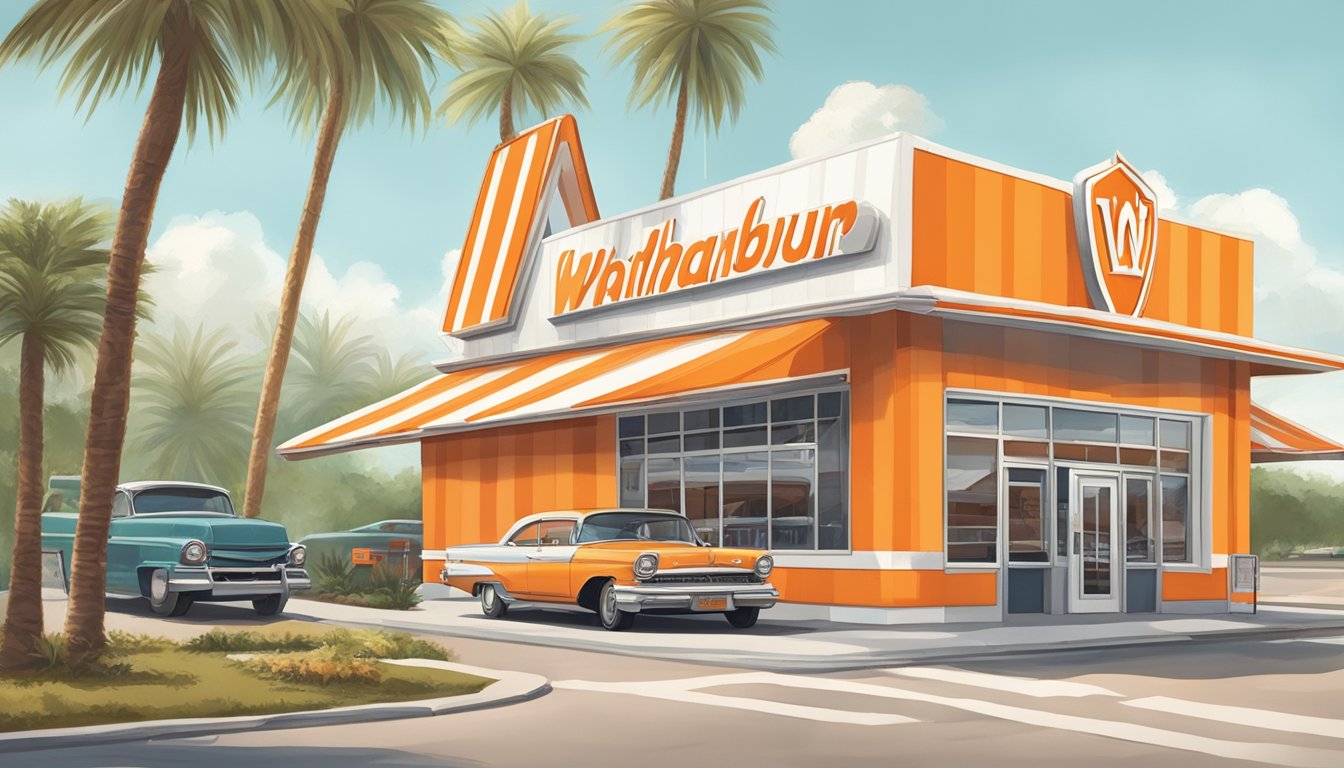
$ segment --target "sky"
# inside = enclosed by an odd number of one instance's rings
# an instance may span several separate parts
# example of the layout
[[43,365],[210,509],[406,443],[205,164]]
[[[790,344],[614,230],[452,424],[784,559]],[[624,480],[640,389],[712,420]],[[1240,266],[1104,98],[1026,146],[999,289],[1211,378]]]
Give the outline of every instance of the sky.
[[[1187,219],[1249,233],[1256,239],[1256,332],[1261,338],[1344,354],[1344,190],[1344,150],[1337,136],[1344,121],[1344,47],[1337,44],[1344,2],[1130,2],[1123,6],[1073,2],[812,2],[785,0],[774,3],[778,54],[767,58],[762,82],[752,85],[740,120],[707,137],[698,130],[687,139],[677,191],[691,191],[836,146],[896,130],[911,130],[955,149],[1064,179],[1120,150],[1158,186],[1166,207]],[[434,332],[443,305],[445,261],[460,244],[498,126],[488,119],[473,126],[435,124],[418,136],[387,120],[346,135],[336,160],[305,299],[311,308],[361,312],[370,329],[437,359],[451,354]],[[149,287],[160,292],[160,313],[252,329],[251,310],[273,305],[308,180],[314,142],[292,133],[263,91],[244,100],[223,141],[180,144],[162,188],[148,256],[163,270]],[[147,96],[133,94],[106,103],[87,119],[57,88],[59,73],[20,63],[0,70],[0,196],[44,199],[77,195],[114,204],[121,192]],[[576,111],[599,206],[607,215],[655,201],[672,124],[671,108],[629,109],[630,70],[613,65],[600,36],[578,44],[574,55],[587,70],[590,108]],[[1344,440],[1344,377],[1334,374],[1256,383],[1258,401]],[[620,7],[617,3],[533,0],[532,10],[572,17],[577,33],[591,34]],[[442,3],[461,20],[504,3]],[[13,27],[28,3],[0,3],[0,30]],[[444,67],[434,88],[436,104],[455,72]]]

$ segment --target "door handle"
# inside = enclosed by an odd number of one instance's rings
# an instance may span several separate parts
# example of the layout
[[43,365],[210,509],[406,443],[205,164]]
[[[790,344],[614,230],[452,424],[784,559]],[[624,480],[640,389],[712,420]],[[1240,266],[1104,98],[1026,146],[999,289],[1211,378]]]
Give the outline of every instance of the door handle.
[[526,553],[526,557],[531,560],[538,560],[542,558],[542,555],[539,553]]

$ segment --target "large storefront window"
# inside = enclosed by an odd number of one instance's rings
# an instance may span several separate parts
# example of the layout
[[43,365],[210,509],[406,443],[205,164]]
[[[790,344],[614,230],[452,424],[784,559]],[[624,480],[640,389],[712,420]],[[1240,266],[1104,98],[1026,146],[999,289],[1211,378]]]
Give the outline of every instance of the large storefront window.
[[1196,488],[1195,419],[1056,405],[1009,402],[952,395],[947,399],[945,425],[946,557],[949,564],[999,564],[1006,551],[1011,564],[1045,563],[1064,560],[1069,550],[1071,464],[1110,465],[1119,482],[1121,514],[1115,525],[1124,532],[1124,559],[1131,564],[1186,564],[1198,562],[1200,526],[1192,489]]
[[685,514],[702,538],[713,544],[780,550],[846,550],[849,546],[848,476],[849,450],[848,392],[825,391],[704,408],[665,411],[620,417],[618,429],[620,448],[620,499],[623,506],[671,509]]

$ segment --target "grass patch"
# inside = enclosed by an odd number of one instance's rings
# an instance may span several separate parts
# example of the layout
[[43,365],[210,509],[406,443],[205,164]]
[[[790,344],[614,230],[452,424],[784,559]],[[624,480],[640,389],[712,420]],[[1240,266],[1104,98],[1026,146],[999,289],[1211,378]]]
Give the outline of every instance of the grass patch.
[[[61,664],[0,678],[0,731],[9,731],[163,719],[228,716],[313,710],[367,703],[406,701],[474,693],[488,685],[489,679],[446,671],[381,664],[379,658],[413,658],[450,659],[454,654],[437,644],[402,633],[320,627],[295,631],[291,621],[259,631],[228,632],[217,630],[181,644],[165,639],[117,633],[109,634],[109,651],[98,666],[72,670]],[[263,654],[246,662],[230,661],[227,654],[244,652]]]

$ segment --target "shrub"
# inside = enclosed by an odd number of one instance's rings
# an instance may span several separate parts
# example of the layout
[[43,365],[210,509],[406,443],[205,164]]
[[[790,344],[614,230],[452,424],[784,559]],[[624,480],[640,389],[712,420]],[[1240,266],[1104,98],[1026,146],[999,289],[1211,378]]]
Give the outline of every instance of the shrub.
[[370,580],[370,589],[366,596],[366,602],[370,607],[400,610],[407,610],[419,604],[422,599],[418,592],[419,580],[403,578],[401,574],[380,564],[374,568]]
[[213,629],[184,643],[183,647],[190,651],[234,653],[265,651],[302,651],[315,649],[323,646],[323,639],[315,636],[286,633],[282,635],[269,635],[249,631],[229,632],[218,629]]
[[260,657],[245,662],[246,666],[262,675],[291,682],[327,685],[334,683],[354,682],[372,684],[381,683],[382,676],[375,661],[354,656],[346,649],[335,646],[325,646],[313,650]]
[[350,595],[358,589],[355,579],[355,568],[349,560],[329,551],[309,564],[307,569],[317,592],[334,595]]
[[356,658],[383,659],[395,659],[416,658],[449,661],[454,658],[451,653],[438,644],[417,638],[405,633],[376,630],[356,630],[338,629],[327,634],[322,640],[324,646],[335,648]]
[[46,633],[36,641],[34,650],[31,652],[31,656],[36,659],[38,668],[44,671],[52,671],[67,668],[66,647],[66,639],[62,633]]

